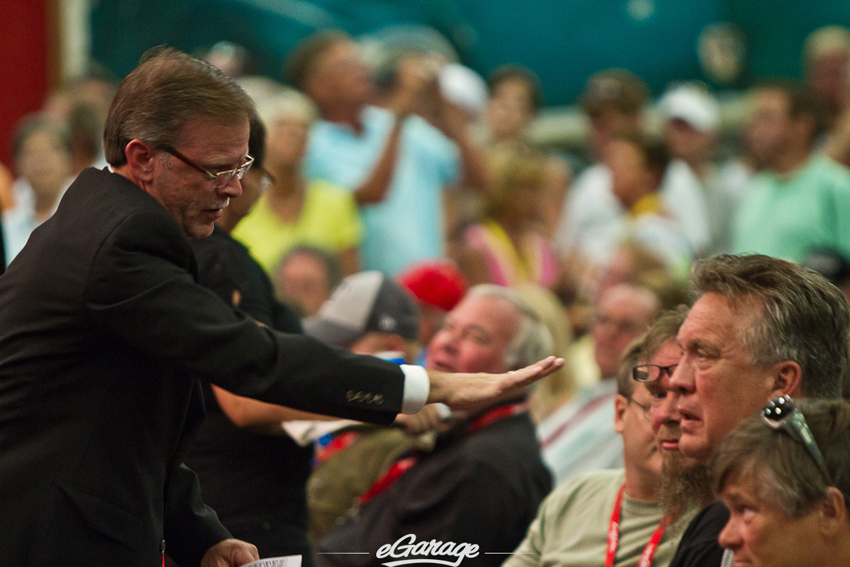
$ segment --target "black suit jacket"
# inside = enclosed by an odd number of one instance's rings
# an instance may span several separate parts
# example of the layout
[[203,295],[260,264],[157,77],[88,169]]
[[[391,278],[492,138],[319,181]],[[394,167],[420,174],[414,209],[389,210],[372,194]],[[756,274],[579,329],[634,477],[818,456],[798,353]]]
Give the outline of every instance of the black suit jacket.
[[[304,337],[280,334],[259,326],[196,283],[195,257],[185,234],[160,203],[121,175],[88,168],[68,190],[54,216],[38,228],[0,281],[0,565],[29,566],[159,565],[162,541],[166,540],[169,554],[183,565],[197,564],[207,548],[229,535],[200,499],[196,477],[181,464],[186,443],[204,413],[197,375],[236,393],[316,412],[388,424],[401,407],[403,376],[397,365],[369,357],[356,357]],[[357,396],[358,391],[381,395]]]

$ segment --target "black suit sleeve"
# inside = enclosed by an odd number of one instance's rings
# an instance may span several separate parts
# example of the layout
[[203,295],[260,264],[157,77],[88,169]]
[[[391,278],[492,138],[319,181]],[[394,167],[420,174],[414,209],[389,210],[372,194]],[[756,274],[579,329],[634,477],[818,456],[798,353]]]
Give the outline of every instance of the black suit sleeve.
[[166,506],[164,517],[165,539],[168,546],[166,550],[170,557],[183,567],[199,565],[201,559],[208,549],[222,540],[230,538],[231,534],[223,527],[214,511],[202,501],[198,479],[193,471],[182,464],[172,472],[167,485]]
[[[367,356],[357,356],[325,345],[308,337],[282,334],[260,326],[225,303],[214,293],[196,284],[193,274],[194,256],[187,241],[179,232],[179,227],[156,214],[138,213],[128,218],[114,231],[95,258],[86,289],[86,307],[95,324],[106,332],[151,357],[173,365],[177,370],[198,376],[237,394],[309,411],[377,423],[390,423],[401,409],[404,378],[398,365]],[[372,394],[356,396],[358,392]]]

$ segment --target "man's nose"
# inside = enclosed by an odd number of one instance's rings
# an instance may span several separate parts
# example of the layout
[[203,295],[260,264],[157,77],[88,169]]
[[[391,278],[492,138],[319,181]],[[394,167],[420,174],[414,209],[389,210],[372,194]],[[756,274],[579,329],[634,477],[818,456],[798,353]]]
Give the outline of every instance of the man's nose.
[[678,397],[675,393],[668,391],[664,399],[658,400],[653,403],[650,411],[650,415],[653,431],[657,432],[661,425],[672,422],[679,423],[679,417],[676,404]]
[[228,183],[223,186],[218,190],[221,195],[231,198],[235,198],[240,196],[243,192],[241,181],[235,174]]
[[680,395],[692,392],[694,388],[693,370],[686,354],[682,358],[670,377],[670,390],[676,394]]

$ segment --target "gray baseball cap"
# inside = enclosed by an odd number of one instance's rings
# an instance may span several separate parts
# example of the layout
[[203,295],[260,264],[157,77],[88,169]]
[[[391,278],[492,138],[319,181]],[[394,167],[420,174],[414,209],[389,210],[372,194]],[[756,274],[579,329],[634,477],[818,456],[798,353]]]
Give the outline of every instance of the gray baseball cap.
[[345,347],[351,344],[369,332],[396,334],[405,339],[414,340],[418,338],[419,316],[419,308],[414,298],[394,281],[378,271],[367,271],[344,278],[328,300],[323,304],[317,315],[304,320],[304,327],[307,334],[333,346]]

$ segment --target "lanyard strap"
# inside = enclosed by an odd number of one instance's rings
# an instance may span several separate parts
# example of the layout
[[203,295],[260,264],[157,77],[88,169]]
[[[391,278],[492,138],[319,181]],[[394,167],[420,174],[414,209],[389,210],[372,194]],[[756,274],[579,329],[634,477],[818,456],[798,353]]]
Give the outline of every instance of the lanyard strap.
[[468,435],[488,425],[501,420],[524,412],[528,410],[528,404],[525,402],[517,402],[506,405],[499,406],[488,411],[474,420],[465,430],[464,434]]
[[[620,515],[625,485],[625,482],[619,490],[609,524],[605,567],[613,567],[616,553],[619,541],[619,531]],[[670,518],[665,516],[660,522],[643,551],[637,567],[649,567],[653,561],[655,553],[666,529],[670,522]]]
[[[364,493],[359,498],[360,504],[364,504],[384,492],[391,486],[418,461],[422,454],[417,451],[410,455],[397,461]],[[464,435],[468,435],[490,424],[526,411],[529,406],[524,402],[518,402],[494,408],[486,412],[473,421],[464,431]]]

